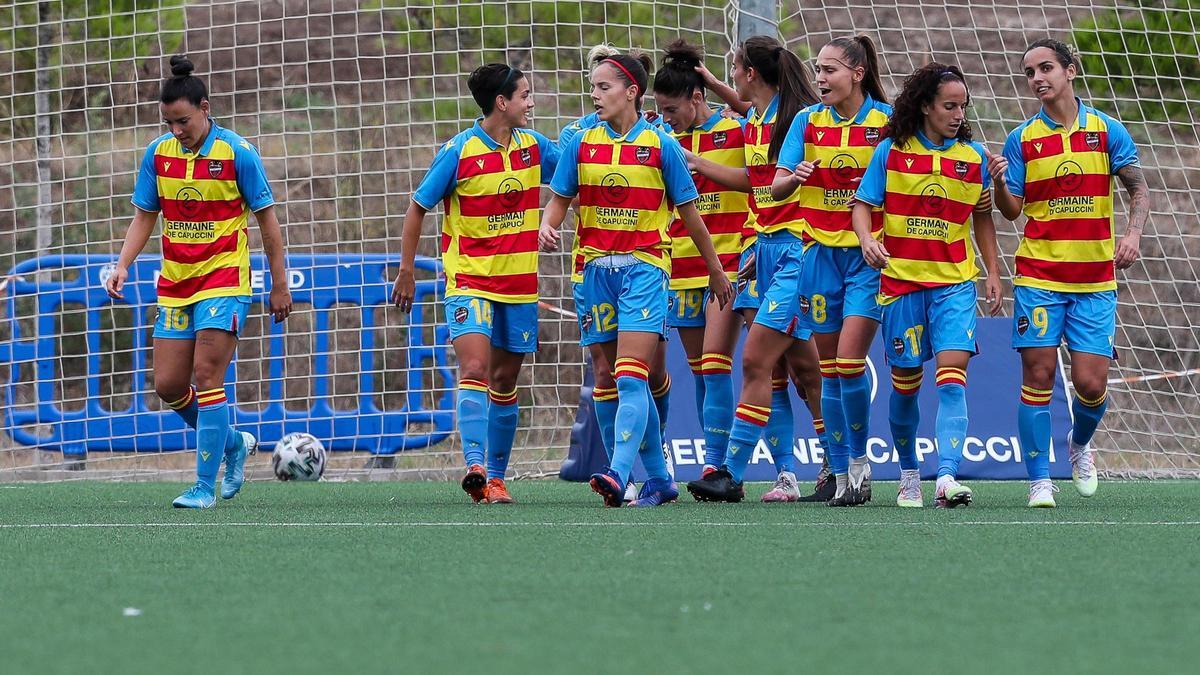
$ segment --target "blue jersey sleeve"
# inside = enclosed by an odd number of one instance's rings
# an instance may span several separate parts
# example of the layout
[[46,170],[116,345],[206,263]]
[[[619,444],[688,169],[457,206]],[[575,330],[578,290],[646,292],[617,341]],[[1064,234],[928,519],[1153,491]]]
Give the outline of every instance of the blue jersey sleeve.
[[987,190],[991,188],[992,179],[988,169],[988,160],[986,151],[983,145],[978,142],[973,141],[969,144],[978,154],[981,160],[982,186],[983,190]]
[[556,170],[561,153],[559,145],[551,141],[544,135],[535,131],[529,132],[534,136],[538,143],[541,160],[541,176],[543,184],[549,184]]
[[160,207],[157,184],[157,176],[154,161],[155,150],[161,138],[149,144],[140,164],[131,201],[136,208],[149,212],[160,212]]
[[415,202],[427,211],[434,209],[436,205],[449,195],[457,185],[457,171],[462,141],[456,137],[445,143],[437,153],[430,168],[418,186],[412,197]]
[[698,192],[690,171],[681,145],[664,131],[658,131],[661,142],[663,180],[666,186],[666,193],[671,202],[676,205],[680,205],[693,201],[698,198]]
[[260,156],[255,148],[248,142],[242,139],[237,139],[233,141],[234,155],[234,165],[238,189],[250,210],[256,212],[274,204],[273,194]]
[[1139,164],[1139,160],[1136,146],[1126,127],[1120,122],[1106,115],[1105,119],[1108,127],[1108,149],[1111,173],[1115,174],[1126,166]]
[[583,130],[582,119],[573,121],[564,126],[560,132],[557,141],[560,150],[566,147],[576,135],[577,135]]
[[804,138],[810,115],[808,111],[801,111],[794,118],[781,147],[776,167],[791,172],[804,160]]
[[1021,145],[1021,126],[1008,134],[1002,153],[1009,163],[1006,172],[1005,182],[1010,194],[1023,199],[1025,190],[1026,166]]
[[575,133],[565,145],[561,145],[557,166],[550,184],[550,189],[555,193],[561,196],[571,198],[575,197],[578,192],[578,157],[582,134]]
[[888,155],[892,146],[892,139],[885,139],[876,148],[861,180],[855,196],[855,200],[878,207],[883,205],[886,188],[886,164]]

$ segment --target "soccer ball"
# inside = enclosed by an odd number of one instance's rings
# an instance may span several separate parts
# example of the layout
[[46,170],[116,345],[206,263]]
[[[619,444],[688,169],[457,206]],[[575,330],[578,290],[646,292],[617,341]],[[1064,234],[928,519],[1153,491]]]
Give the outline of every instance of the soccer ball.
[[272,458],[272,465],[275,476],[282,481],[296,480],[305,481],[315,481],[320,479],[325,467],[327,452],[322,443],[312,435],[302,432],[286,434],[275,446]]

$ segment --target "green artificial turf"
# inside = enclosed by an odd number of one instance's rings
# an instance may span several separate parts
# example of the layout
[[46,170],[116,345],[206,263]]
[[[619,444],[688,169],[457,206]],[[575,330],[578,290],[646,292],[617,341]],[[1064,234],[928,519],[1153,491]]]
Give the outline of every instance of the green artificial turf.
[[[0,485],[0,670],[7,673],[714,672],[1180,672],[1192,669],[1200,592],[1200,482],[1102,483],[1097,496],[1084,501],[1064,482],[1056,511],[1027,510],[1025,483],[976,483],[976,505],[951,511],[895,509],[893,484],[877,483],[875,504],[842,511],[818,505],[703,504],[687,501],[655,509],[604,509],[584,485],[535,480],[509,484],[517,506],[474,506],[450,483],[250,483],[240,497],[203,512],[169,508],[182,484],[96,483]],[[769,486],[750,486],[752,501]]]

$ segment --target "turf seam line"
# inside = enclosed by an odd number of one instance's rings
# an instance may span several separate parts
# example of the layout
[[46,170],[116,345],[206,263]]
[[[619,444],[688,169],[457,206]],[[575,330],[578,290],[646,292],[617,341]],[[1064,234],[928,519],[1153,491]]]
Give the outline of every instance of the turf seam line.
[[50,523],[0,524],[0,529],[91,529],[245,527],[288,528],[398,528],[523,527],[778,527],[816,528],[837,527],[861,527],[898,528],[956,526],[1021,526],[1171,526],[1194,527],[1200,526],[1200,521],[1018,521],[876,522],[612,522],[482,522],[449,521],[445,522],[194,522],[110,523]]

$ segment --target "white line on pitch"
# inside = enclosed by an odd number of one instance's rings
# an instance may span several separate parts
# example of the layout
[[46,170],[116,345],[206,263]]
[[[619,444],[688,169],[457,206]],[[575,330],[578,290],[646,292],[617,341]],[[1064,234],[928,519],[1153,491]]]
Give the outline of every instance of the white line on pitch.
[[445,522],[164,522],[142,523],[50,523],[0,524],[0,529],[22,529],[193,528],[250,527],[275,528],[460,528],[483,527],[562,527],[585,528],[590,527],[675,528],[736,527],[777,527],[822,528],[857,527],[903,528],[953,526],[1000,526],[1174,526],[1193,527],[1200,526],[1200,521],[962,521],[940,522],[695,522],[471,522],[449,521]]

